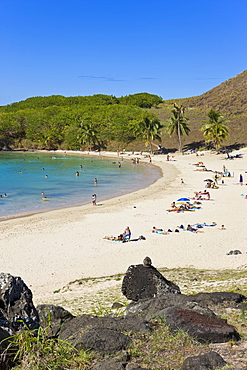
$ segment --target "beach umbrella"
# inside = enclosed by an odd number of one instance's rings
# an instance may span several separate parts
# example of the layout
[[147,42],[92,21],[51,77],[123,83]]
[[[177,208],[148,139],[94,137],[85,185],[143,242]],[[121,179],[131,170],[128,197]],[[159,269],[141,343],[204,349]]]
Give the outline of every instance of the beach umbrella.
[[211,179],[206,179],[203,181],[208,182],[213,182],[213,180]]
[[191,200],[188,198],[180,198],[176,201],[179,202],[187,202]]

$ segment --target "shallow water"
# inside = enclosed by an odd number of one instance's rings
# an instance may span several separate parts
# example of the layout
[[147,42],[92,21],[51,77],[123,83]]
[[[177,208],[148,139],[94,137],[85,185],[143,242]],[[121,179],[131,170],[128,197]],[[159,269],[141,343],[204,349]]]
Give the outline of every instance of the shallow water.
[[[142,163],[134,164],[130,161],[126,160],[120,161],[122,167],[118,168],[118,161],[110,158],[94,157],[75,155],[47,153],[40,153],[0,152],[0,195],[6,193],[7,197],[0,198],[0,219],[4,219],[56,209],[85,204],[91,202],[92,194],[96,193],[98,201],[115,197],[148,186],[161,176],[160,171],[157,167]],[[42,191],[49,200],[43,200]],[[96,177],[98,181],[97,186],[93,185]],[[78,170],[80,176],[75,176]]]

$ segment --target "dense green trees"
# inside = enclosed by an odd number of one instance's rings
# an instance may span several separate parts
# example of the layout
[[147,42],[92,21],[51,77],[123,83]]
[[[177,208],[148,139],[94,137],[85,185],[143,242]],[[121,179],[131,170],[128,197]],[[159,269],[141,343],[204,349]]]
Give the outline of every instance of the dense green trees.
[[91,96],[87,96],[65,97],[61,95],[55,95],[43,97],[35,97],[29,98],[25,100],[2,107],[0,107],[0,111],[11,112],[31,108],[37,109],[38,108],[44,108],[54,106],[61,106],[65,107],[78,106],[97,106],[118,104],[138,106],[142,108],[151,108],[152,106],[156,106],[163,101],[162,98],[156,95],[145,93],[139,93],[137,94],[130,95],[123,97],[117,98],[112,95],[108,95],[98,94]]
[[184,115],[185,111],[185,107],[183,107],[183,105],[179,106],[176,104],[174,104],[174,108],[172,110],[173,117],[172,115],[168,120],[168,125],[166,128],[167,133],[171,135],[175,132],[177,136],[178,140],[179,147],[179,151],[182,152],[182,148],[181,137],[184,134],[188,135],[190,131],[190,129],[187,123],[188,119]]
[[[172,113],[165,130],[156,115],[158,110],[149,110],[150,106],[156,106],[161,102],[161,98],[156,95],[142,93],[119,98],[112,96],[99,94],[91,96],[66,97],[58,95],[46,97],[34,97],[21,102],[2,107],[0,107],[0,150],[4,148],[65,149],[72,150],[88,149],[92,148],[101,150],[102,149],[115,150],[122,147],[126,147],[136,140],[139,150],[143,149],[144,143],[152,149],[152,145],[161,142],[161,137],[165,138],[164,133],[177,135],[179,150],[182,151],[181,139],[184,134],[188,135],[190,130],[185,113],[185,106],[174,103]],[[211,142],[218,150],[223,140],[228,139],[228,128],[222,115],[212,109],[208,115],[209,121],[202,121],[206,123],[200,128],[207,142]]]
[[161,98],[144,93],[140,94],[129,96],[130,106],[125,100],[125,104],[119,103],[122,98],[118,99],[112,96],[104,95],[95,95],[91,97],[76,97],[66,98],[59,95],[47,97],[36,97],[28,99],[24,101],[0,108],[0,149],[5,148],[19,148],[64,149],[76,150],[93,147],[99,149],[108,147],[109,143],[115,143],[114,146],[126,146],[137,138],[149,142],[153,140],[159,139],[161,124],[156,116],[138,106],[141,105],[156,104]]
[[129,95],[124,97],[118,98],[118,100],[120,104],[131,105],[136,105],[142,108],[151,108],[152,106],[156,106],[162,102],[163,100],[162,98],[156,95],[145,93],[138,93],[140,94]]
[[228,128],[225,124],[226,120],[220,112],[216,112],[215,110],[211,109],[208,114],[209,121],[202,121],[206,124],[202,126],[200,130],[202,131],[205,138],[206,138],[206,142],[212,142],[216,149],[217,151],[220,147],[222,142],[228,138],[229,132]]

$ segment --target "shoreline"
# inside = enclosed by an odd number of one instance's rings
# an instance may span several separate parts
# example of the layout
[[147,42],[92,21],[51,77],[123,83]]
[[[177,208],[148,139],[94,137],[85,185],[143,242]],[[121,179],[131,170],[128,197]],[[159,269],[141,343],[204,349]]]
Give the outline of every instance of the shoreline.
[[[74,151],[52,150],[15,150],[15,153],[23,153],[23,152],[32,154],[34,153],[57,154],[61,155],[62,154],[70,156],[83,156],[89,158],[93,158],[97,157],[100,159],[108,159],[116,161],[122,159],[129,162],[134,158],[140,158],[140,164],[148,164],[149,166],[153,166],[153,163],[148,163],[146,158],[149,153],[145,153],[145,155],[138,155],[140,154],[133,155],[127,152],[125,155],[118,156],[116,152],[101,152],[101,153],[93,151],[92,152],[84,151]],[[56,207],[56,206],[40,210],[32,210],[21,213],[21,212],[0,217],[0,223],[4,221],[40,214],[52,211],[60,210],[64,210],[70,208],[91,204],[91,200],[88,200],[80,203],[72,201],[65,206]],[[113,198],[118,197],[141,189],[146,188],[152,184],[151,182],[150,184],[139,187],[130,191],[124,190],[118,194],[115,194]],[[103,195],[100,197],[101,201],[109,200],[113,196],[109,194],[107,195]],[[162,177],[162,171],[159,167],[154,165],[159,172],[159,176],[153,182],[157,181],[158,178]]]
[[[246,185],[238,186],[237,179],[240,171],[244,174],[247,167],[246,157],[247,149],[243,149],[244,158],[227,162],[224,155],[218,155],[207,153],[202,157],[198,157],[194,154],[184,155],[176,154],[174,161],[166,161],[166,155],[152,156],[152,163],[160,167],[164,175],[148,187],[128,194],[102,201],[96,208],[90,204],[47,212],[0,222],[2,271],[21,277],[32,290],[35,300],[42,300],[45,296],[52,301],[53,293],[72,281],[83,278],[115,275],[125,273],[129,265],[142,263],[144,257],[149,256],[156,268],[164,268],[191,267],[201,269],[235,269],[247,267],[247,259],[246,202],[240,194],[247,191]],[[210,190],[212,201],[204,201],[201,209],[194,212],[175,213],[166,211],[172,202],[181,197],[192,197],[195,191],[204,190],[204,179],[213,176],[210,172],[196,172],[193,163],[203,160],[208,168],[215,170],[221,170],[224,163],[236,176],[225,180],[225,184]],[[204,233],[196,234],[183,231],[166,235],[151,234],[152,227],[175,230],[181,224],[210,223],[214,221],[218,224],[213,228],[203,228]],[[107,235],[119,235],[127,225],[131,227],[133,240],[144,234],[146,239],[122,243],[102,239]],[[243,254],[230,256],[226,254],[232,249],[240,249]],[[221,224],[225,224],[227,230],[220,230]],[[183,177],[184,184],[180,183]]]

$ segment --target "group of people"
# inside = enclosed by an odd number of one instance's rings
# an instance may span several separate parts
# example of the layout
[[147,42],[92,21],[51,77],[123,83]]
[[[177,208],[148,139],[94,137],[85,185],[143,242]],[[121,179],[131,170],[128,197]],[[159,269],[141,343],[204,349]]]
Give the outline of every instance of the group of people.
[[[204,227],[212,227],[217,225],[217,223],[215,222],[213,222],[210,224],[205,223],[201,224],[198,223],[193,225],[188,224],[187,227],[184,227],[184,225],[181,225],[177,227],[174,231],[175,232],[179,232],[179,229],[183,231],[189,231],[195,233],[201,233],[205,232],[201,229]],[[169,229],[166,231],[165,231],[161,228],[156,228],[154,225],[151,231],[153,233],[167,235],[173,231],[170,229]],[[221,225],[220,230],[224,230],[226,229],[224,225]]]
[[171,207],[172,208],[166,210],[169,212],[173,212],[172,211],[178,212],[191,211],[195,211],[193,210],[202,208],[200,206],[201,203],[197,201],[196,201],[192,203],[194,204],[188,203],[190,202],[185,202],[181,204],[176,204],[176,202],[172,202]]

